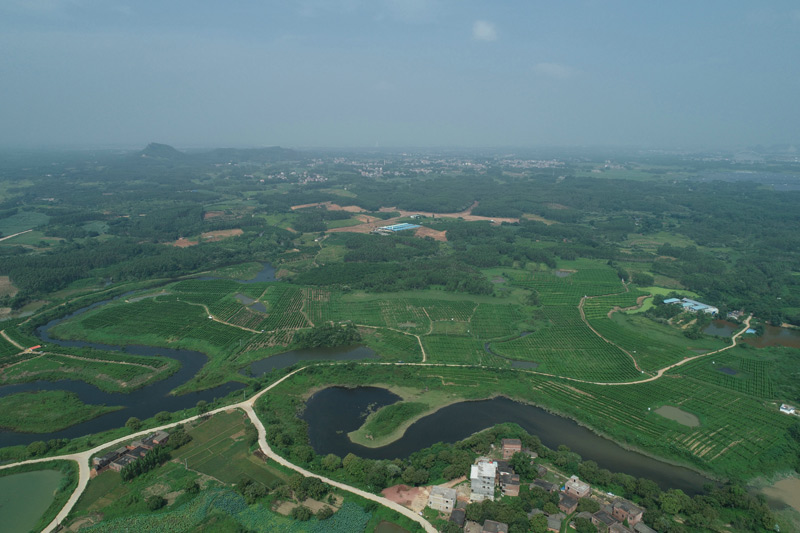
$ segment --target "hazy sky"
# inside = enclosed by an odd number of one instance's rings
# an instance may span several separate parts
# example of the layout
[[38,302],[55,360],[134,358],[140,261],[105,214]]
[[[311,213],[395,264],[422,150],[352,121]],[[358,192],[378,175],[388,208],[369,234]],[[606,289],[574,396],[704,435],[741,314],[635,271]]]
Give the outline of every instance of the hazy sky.
[[210,2],[201,0],[0,0],[0,145],[141,146],[153,140],[181,147],[282,145],[287,147],[618,145],[682,147],[785,143],[800,143],[800,4],[796,1],[633,1],[307,0]]

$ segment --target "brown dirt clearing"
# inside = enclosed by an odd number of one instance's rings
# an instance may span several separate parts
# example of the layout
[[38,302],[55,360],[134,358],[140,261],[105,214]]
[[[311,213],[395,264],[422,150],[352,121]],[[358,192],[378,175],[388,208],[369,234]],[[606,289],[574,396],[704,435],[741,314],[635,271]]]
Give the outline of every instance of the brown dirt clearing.
[[184,248],[197,245],[200,243],[197,241],[191,241],[187,239],[183,238],[181,238],[169,244],[176,247],[183,248]]
[[235,229],[214,231],[202,233],[201,236],[204,240],[211,241],[216,241],[224,239],[229,237],[241,235],[244,230],[237,228]]
[[11,281],[9,276],[0,276],[0,297],[9,296],[13,297],[17,294],[18,290]]

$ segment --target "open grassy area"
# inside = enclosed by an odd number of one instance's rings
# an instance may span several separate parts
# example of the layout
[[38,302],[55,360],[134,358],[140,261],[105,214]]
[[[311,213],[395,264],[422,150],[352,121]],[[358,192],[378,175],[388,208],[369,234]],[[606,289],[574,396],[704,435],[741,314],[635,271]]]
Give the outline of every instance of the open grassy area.
[[122,408],[111,406],[88,405],[82,402],[76,394],[64,391],[38,391],[14,394],[0,398],[0,427],[16,431],[34,433],[47,433],[60,430]]

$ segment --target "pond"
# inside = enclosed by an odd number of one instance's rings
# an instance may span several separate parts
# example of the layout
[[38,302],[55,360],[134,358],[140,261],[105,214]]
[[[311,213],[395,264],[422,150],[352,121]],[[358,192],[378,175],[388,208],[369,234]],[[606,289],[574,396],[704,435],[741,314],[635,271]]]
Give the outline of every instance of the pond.
[[4,533],[26,533],[32,530],[39,519],[53,501],[55,493],[59,486],[63,477],[62,473],[55,470],[39,470],[0,477],[0,522]]
[[[757,348],[777,346],[800,348],[800,329],[771,326],[768,325],[764,327],[764,334],[760,336],[748,335],[741,336],[741,341]],[[714,320],[702,331],[706,334],[727,337],[731,336],[743,327],[737,324],[723,320]]]
[[602,468],[652,480],[663,489],[678,488],[689,494],[698,494],[709,479],[689,469],[668,464],[624,448],[610,440],[601,437],[571,420],[554,415],[540,408],[501,397],[490,400],[460,402],[443,408],[411,425],[401,439],[381,448],[368,448],[351,442],[346,434],[361,426],[369,408],[375,409],[401,400],[398,396],[385,389],[376,387],[362,387],[354,388],[330,387],[314,394],[307,402],[303,418],[308,423],[310,443],[317,453],[323,455],[330,453],[343,457],[350,453],[370,459],[385,459],[404,458],[419,450],[438,442],[454,443],[482,430],[504,422],[516,423],[532,435],[538,435],[544,445],[554,449],[563,444],[586,459],[595,461]]

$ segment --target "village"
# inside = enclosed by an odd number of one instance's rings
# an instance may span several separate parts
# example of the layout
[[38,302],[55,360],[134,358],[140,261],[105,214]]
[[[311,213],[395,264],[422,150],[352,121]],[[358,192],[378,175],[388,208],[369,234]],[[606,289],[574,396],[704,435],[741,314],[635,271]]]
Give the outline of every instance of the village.
[[[644,509],[629,501],[604,492],[593,491],[591,486],[575,476],[568,477],[535,462],[539,455],[522,447],[521,439],[502,439],[502,448],[493,454],[500,458],[480,457],[470,468],[469,479],[461,478],[461,483],[436,486],[431,489],[427,501],[427,508],[438,512],[438,517],[446,520],[465,533],[508,533],[509,524],[486,519],[482,524],[467,519],[467,505],[488,500],[519,497],[521,486],[520,477],[508,463],[517,454],[524,454],[535,467],[537,478],[526,487],[530,490],[558,495],[558,504],[546,510],[535,508],[529,511],[528,517],[532,519],[537,515],[544,515],[548,531],[557,532],[564,531],[567,526],[576,529],[576,521],[593,524],[597,531],[615,533],[655,533],[652,529],[642,522]],[[595,503],[580,506],[596,508],[596,512],[578,511],[581,500],[590,500]],[[451,525],[449,530],[455,531]]]
[[162,431],[158,431],[140,440],[136,440],[127,445],[109,452],[102,456],[93,458],[93,464],[89,475],[93,478],[107,469],[113,470],[120,473],[126,466],[142,458],[150,451],[157,447],[165,444],[169,438],[169,433]]

